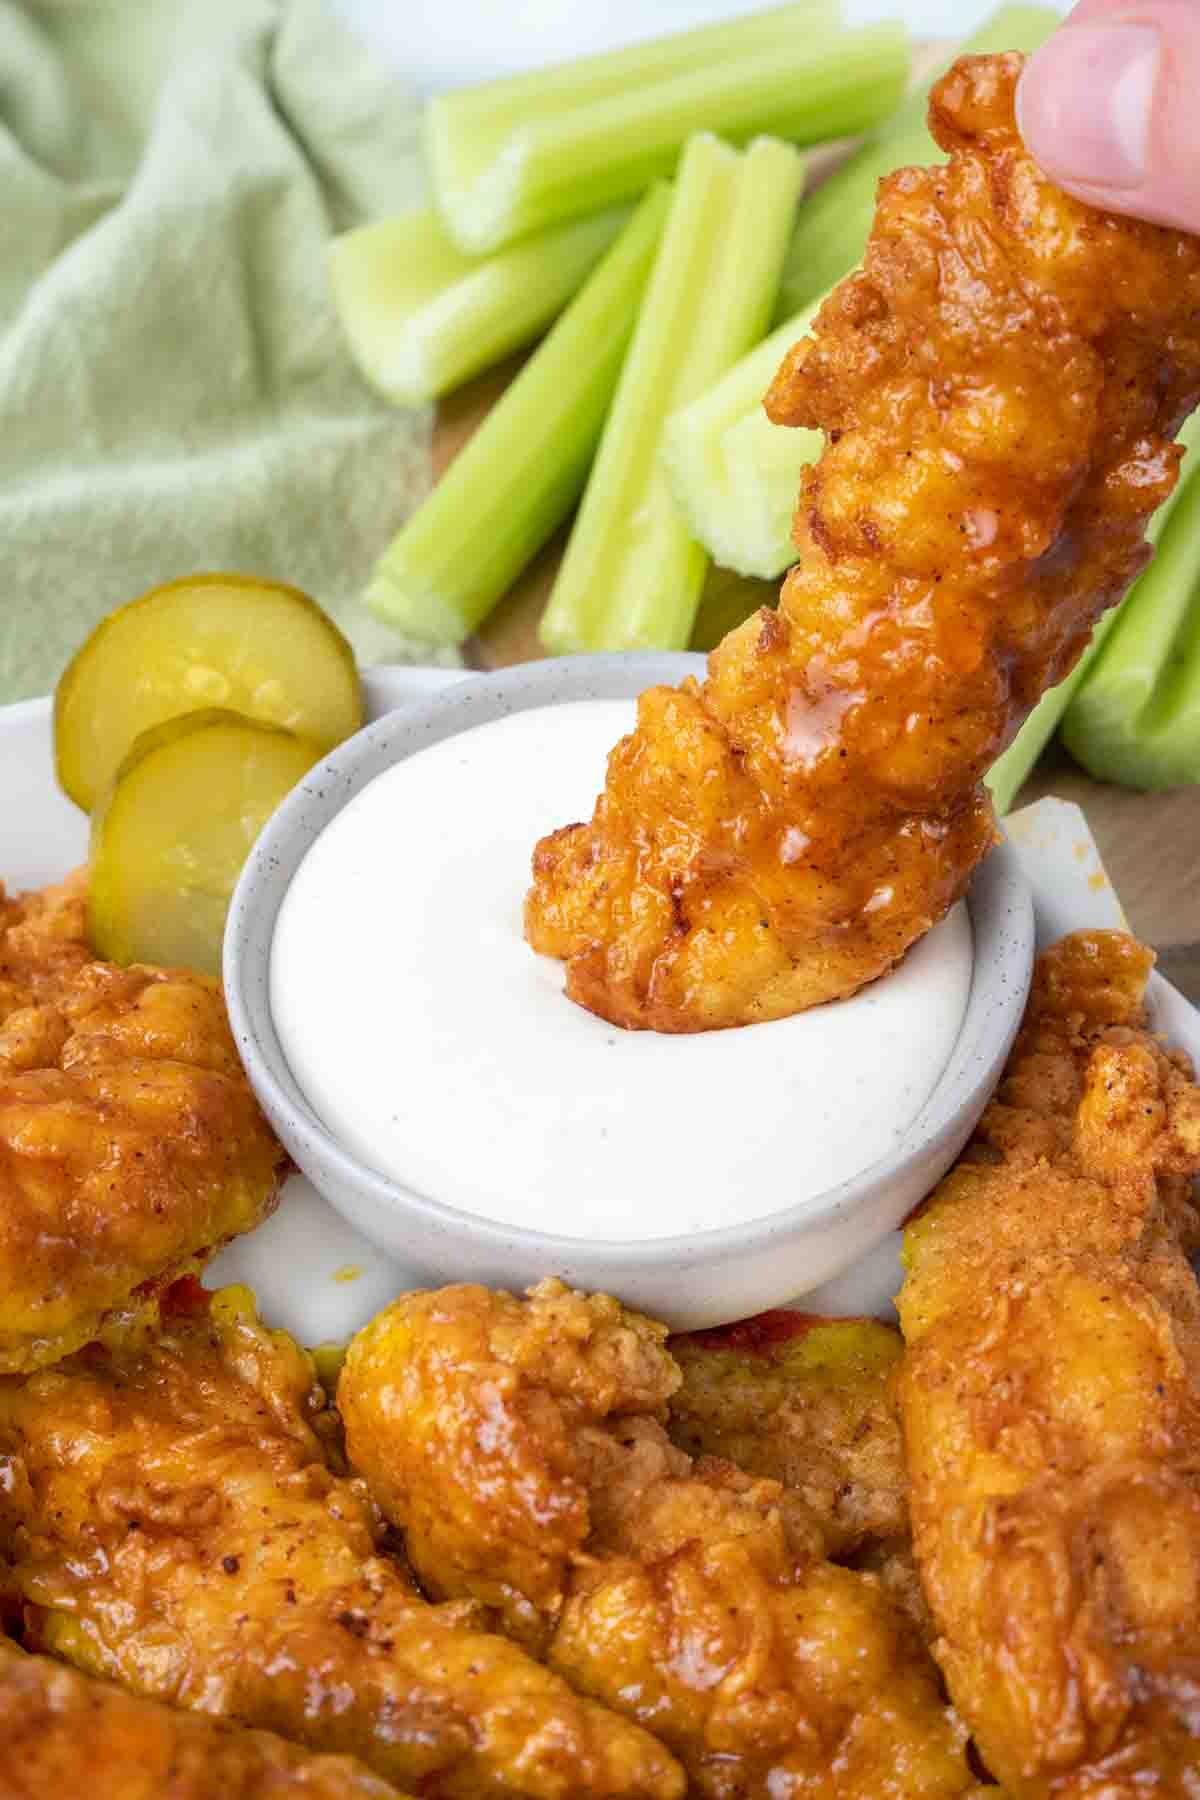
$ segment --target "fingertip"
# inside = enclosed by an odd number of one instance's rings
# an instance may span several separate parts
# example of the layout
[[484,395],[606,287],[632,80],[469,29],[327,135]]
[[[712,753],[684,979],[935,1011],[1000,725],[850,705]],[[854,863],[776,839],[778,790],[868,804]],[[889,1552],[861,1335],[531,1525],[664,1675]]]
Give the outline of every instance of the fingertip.
[[1037,144],[1041,117],[1041,96],[1039,91],[1038,68],[1039,52],[1035,52],[1028,58],[1018,81],[1015,97],[1015,114],[1018,131],[1025,146],[1033,156],[1039,160]]
[[1151,23],[1069,24],[1054,35],[1028,62],[1017,88],[1017,124],[1027,148],[1051,177],[1067,186],[1124,192],[1140,188],[1148,178],[1152,115],[1160,72],[1162,44],[1159,31]]

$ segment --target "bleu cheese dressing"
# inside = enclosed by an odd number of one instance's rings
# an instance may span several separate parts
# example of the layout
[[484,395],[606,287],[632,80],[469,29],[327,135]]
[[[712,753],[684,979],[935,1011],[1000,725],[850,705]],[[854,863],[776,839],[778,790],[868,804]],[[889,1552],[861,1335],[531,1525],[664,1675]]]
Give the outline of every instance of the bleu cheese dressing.
[[634,702],[592,700],[518,712],[429,747],[378,776],[338,814],[310,848],[282,902],[273,939],[269,995],[280,1044],[301,1091],[329,1130],[371,1167],[430,1199],[503,1223],[582,1239],[626,1242],[680,1236],[749,1222],[825,1193],[901,1144],[939,1080],[963,1024],[971,978],[973,938],[961,904],[888,976],[850,999],[776,1022],[710,1033],[671,1036],[617,1029],[565,999],[561,963],[533,955],[522,935],[522,906],[536,839],[563,821],[589,818],[611,746],[636,722]]

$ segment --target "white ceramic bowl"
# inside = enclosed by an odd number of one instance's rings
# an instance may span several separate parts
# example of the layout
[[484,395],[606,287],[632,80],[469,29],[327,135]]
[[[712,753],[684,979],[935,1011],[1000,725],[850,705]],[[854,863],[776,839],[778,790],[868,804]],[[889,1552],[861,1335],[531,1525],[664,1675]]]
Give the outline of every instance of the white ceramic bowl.
[[430,1283],[465,1279],[518,1288],[553,1273],[582,1288],[610,1291],[681,1329],[726,1322],[784,1303],[835,1279],[882,1244],[957,1157],[993,1089],[1014,1038],[1028,991],[1035,942],[1031,894],[1012,853],[1002,846],[980,868],[968,897],[976,953],[964,1025],[943,1076],[898,1150],[821,1196],[750,1223],[681,1237],[634,1242],[583,1240],[507,1226],[443,1204],[381,1175],[343,1146],[312,1111],[293,1079],[274,1030],[268,998],[271,942],[280,901],[309,846],[341,808],[382,770],[434,743],[515,711],[575,700],[633,698],[648,686],[703,671],[700,657],[663,654],[556,659],[462,680],[433,672],[394,672],[396,707],[320,762],[278,811],[256,844],[232,901],[225,943],[225,986],[234,1034],[259,1099],[291,1156],[329,1202],[386,1252]]

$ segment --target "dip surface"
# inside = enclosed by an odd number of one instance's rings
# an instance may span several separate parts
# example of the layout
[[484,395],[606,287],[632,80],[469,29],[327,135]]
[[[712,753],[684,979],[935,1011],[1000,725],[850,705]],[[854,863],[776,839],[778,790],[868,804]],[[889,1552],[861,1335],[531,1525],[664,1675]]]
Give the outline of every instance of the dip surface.
[[886,977],[847,1000],[771,1023],[683,1036],[619,1030],[564,998],[561,963],[534,955],[521,934],[532,844],[557,822],[589,817],[610,747],[636,721],[633,701],[582,701],[513,714],[432,746],[376,777],[320,834],[293,878],[278,915],[270,971],[271,1007],[281,1047],[308,1102],[336,1138],[375,1169],[428,1198],[503,1223],[583,1239],[648,1240],[742,1224],[819,1195],[898,1146],[938,1082],[961,1029],[971,980],[973,935],[961,904]]

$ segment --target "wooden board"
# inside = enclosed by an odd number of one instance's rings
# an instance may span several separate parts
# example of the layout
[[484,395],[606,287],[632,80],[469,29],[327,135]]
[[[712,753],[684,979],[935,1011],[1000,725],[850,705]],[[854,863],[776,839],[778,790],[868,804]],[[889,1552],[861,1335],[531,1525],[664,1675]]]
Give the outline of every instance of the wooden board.
[[[1146,795],[1094,782],[1056,746],[1046,755],[1021,797],[1022,802],[1053,794],[1080,804],[1088,818],[1111,877],[1135,931],[1159,951],[1162,970],[1193,999],[1200,1003],[1200,788],[1161,795]],[[564,530],[544,549],[468,648],[469,661],[481,668],[501,667],[544,656],[535,631],[552,584],[565,537]],[[459,390],[440,405],[434,436],[434,467],[436,479],[471,435],[522,363],[518,356]],[[815,185],[843,158],[849,146],[834,146],[812,159],[808,184]],[[945,54],[945,46],[925,45],[920,54],[918,72]]]

